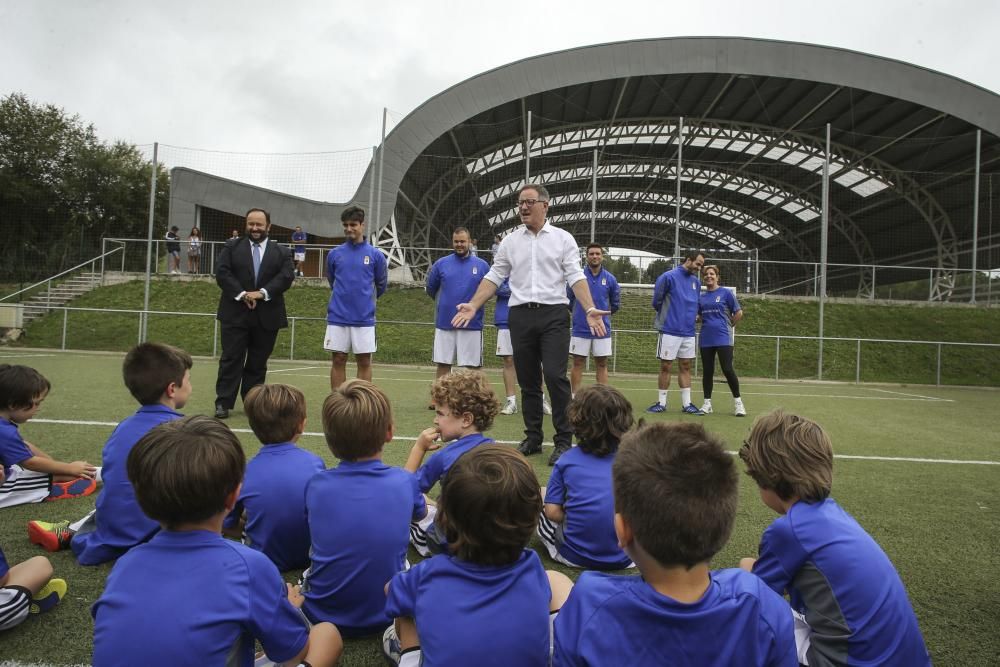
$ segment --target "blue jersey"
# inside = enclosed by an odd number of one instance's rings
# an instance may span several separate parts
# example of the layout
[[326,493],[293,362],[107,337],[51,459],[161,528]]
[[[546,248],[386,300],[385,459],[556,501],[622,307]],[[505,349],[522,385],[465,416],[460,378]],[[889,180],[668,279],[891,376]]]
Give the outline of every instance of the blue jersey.
[[706,291],[701,294],[699,304],[699,312],[702,322],[699,343],[700,348],[713,347],[733,346],[735,340],[731,317],[742,309],[733,290],[728,288],[721,287],[711,291]]
[[12,467],[34,456],[19,433],[17,425],[6,419],[0,418],[0,461],[4,468],[5,476],[9,476]]
[[761,540],[759,557],[752,571],[778,593],[789,592],[792,607],[804,614],[812,630],[808,659],[810,665],[848,664],[920,666],[931,664],[926,648],[903,584],[888,557],[859,524],[831,498],[815,503],[797,502],[765,530]]
[[281,571],[308,568],[310,539],[305,506],[305,488],[312,476],[326,468],[321,458],[289,442],[264,445],[256,456],[248,462],[238,503],[225,522],[228,527],[237,525],[241,513],[245,508],[247,519],[244,532],[251,547],[266,554]]
[[129,454],[137,442],[155,426],[182,417],[181,413],[161,404],[141,406],[133,415],[120,422],[105,444],[102,454],[102,472],[103,488],[96,499],[95,531],[76,533],[71,540],[71,547],[80,565],[97,565],[117,558],[133,547],[147,541],[160,530],[160,525],[143,513],[136,499],[133,487],[127,475],[126,463]]
[[155,667],[174,667],[178,665],[254,665],[254,640],[259,639],[268,657],[278,663],[292,659],[304,648],[309,637],[305,622],[288,600],[286,586],[275,566],[263,554],[204,530],[174,532],[163,530],[147,543],[134,548],[118,560],[107,579],[103,593],[91,609],[95,621],[93,664],[100,667],[113,665]]
[[632,562],[619,546],[614,527],[614,504],[611,469],[616,454],[598,457],[584,451],[579,447],[573,447],[558,459],[546,487],[545,503],[561,505],[566,515],[563,525],[564,542],[559,546],[559,553],[570,562],[592,569],[623,569]]
[[665,334],[681,337],[693,337],[695,333],[695,323],[698,312],[701,284],[696,274],[690,274],[682,265],[664,273],[655,282],[652,306],[657,313],[656,320],[656,328]]
[[375,301],[385,292],[387,285],[387,265],[384,254],[366,241],[356,244],[348,241],[334,249],[327,255],[327,276],[331,289],[327,320],[329,324],[341,326],[366,327],[375,326]]
[[511,296],[511,291],[509,285],[509,279],[505,278],[496,291],[496,301],[494,315],[494,320],[495,326],[499,329],[508,329],[509,311],[509,300]]
[[399,468],[391,467],[379,461],[342,461],[338,466],[315,475],[306,487],[306,505],[312,544],[311,565],[303,609],[312,622],[331,621],[346,636],[357,636],[382,631],[392,621],[385,613],[384,585],[397,573],[402,570],[409,541],[409,523],[426,516],[426,504],[414,475]]
[[[454,328],[451,323],[457,312],[456,306],[471,300],[481,280],[489,270],[489,265],[483,260],[470,254],[460,258],[457,254],[451,254],[436,261],[427,276],[426,283],[426,292],[430,296],[437,299],[435,327],[439,329],[450,330]],[[466,328],[470,330],[482,330],[484,313],[481,307]]]
[[0,579],[7,575],[10,569],[9,563],[6,559],[2,548],[0,548]]
[[697,603],[681,603],[659,593],[639,576],[621,576],[592,572],[582,573],[554,622],[554,667],[610,664],[635,666],[658,665],[701,667],[707,665],[798,667],[792,615],[787,603],[756,577],[739,569],[711,571],[709,587]]
[[[618,312],[620,305],[620,288],[615,277],[603,267],[596,276],[587,266],[584,271],[584,275],[587,282],[594,305],[598,310],[608,310],[612,313]],[[573,309],[572,324],[572,335],[576,337],[590,339],[596,338],[591,332],[587,319],[586,313],[580,303],[576,302],[572,289],[568,287],[566,291]],[[607,332],[603,338],[611,338],[611,328],[608,315],[603,317],[605,328]]]
[[477,446],[485,444],[491,444],[495,441],[479,433],[474,433],[458,439],[433,453],[431,457],[420,467],[416,474],[420,490],[426,494],[438,481],[442,479],[453,464],[465,453]]
[[410,570],[396,574],[391,581],[386,602],[386,612],[389,617],[413,617],[417,626],[424,667],[439,665],[474,665],[478,667],[546,667],[549,663],[549,608],[551,593],[546,573],[536,552],[526,549],[514,564],[499,566],[476,565],[447,555],[438,555],[414,565]]
[[294,244],[293,252],[298,253],[305,253],[305,246],[304,244],[307,240],[307,233],[303,231],[301,232],[297,232],[293,231],[291,235],[291,239]]

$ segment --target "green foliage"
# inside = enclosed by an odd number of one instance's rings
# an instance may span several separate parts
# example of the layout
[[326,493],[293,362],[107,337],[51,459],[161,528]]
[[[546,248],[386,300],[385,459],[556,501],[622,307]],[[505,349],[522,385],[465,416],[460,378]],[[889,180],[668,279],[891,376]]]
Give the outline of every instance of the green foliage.
[[[0,224],[5,242],[0,248],[0,278],[27,281],[54,274],[100,253],[102,236],[146,237],[151,165],[133,145],[122,142],[108,144],[99,140],[93,126],[55,106],[35,104],[20,92],[0,99]],[[155,217],[161,229],[165,226],[168,203],[168,174],[158,167]]]
[[613,257],[605,257],[603,263],[604,268],[614,275],[619,283],[636,283],[640,282],[640,273],[638,267],[630,261],[628,257],[615,258]]
[[654,284],[661,274],[673,268],[672,263],[666,259],[655,259],[646,266],[643,273],[643,283]]

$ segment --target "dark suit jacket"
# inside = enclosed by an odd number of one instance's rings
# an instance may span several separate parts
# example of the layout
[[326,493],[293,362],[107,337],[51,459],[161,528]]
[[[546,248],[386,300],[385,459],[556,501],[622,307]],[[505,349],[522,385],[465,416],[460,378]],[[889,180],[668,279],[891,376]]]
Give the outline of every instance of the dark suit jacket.
[[[246,237],[228,240],[216,261],[216,281],[222,291],[216,318],[229,325],[240,326],[252,323],[251,313],[256,314],[257,321],[262,328],[272,330],[288,327],[283,293],[294,283],[294,272],[291,249],[269,238],[261,260],[259,281],[255,284],[250,240]],[[269,301],[259,300],[253,312],[243,302],[234,300],[242,292],[254,291],[264,287],[270,297]]]

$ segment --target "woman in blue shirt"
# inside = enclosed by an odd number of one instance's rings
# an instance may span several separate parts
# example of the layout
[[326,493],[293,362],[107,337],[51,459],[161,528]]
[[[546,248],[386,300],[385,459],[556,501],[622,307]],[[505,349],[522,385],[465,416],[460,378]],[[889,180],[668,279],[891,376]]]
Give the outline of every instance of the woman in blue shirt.
[[699,299],[699,314],[702,323],[699,344],[703,369],[704,404],[701,409],[705,414],[712,413],[712,396],[716,355],[718,355],[725,377],[734,398],[734,412],[736,416],[746,416],[746,411],[740,396],[739,381],[733,366],[734,334],[734,325],[742,319],[743,312],[733,289],[720,289],[721,275],[719,268],[714,265],[706,265],[702,270],[702,281],[705,287]]

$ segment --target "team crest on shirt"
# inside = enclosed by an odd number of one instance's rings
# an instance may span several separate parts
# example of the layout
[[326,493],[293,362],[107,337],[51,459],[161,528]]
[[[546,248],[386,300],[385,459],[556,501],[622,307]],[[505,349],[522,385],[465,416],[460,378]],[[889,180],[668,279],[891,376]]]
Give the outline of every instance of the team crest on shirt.
[[717,296],[715,299],[716,304],[721,302],[721,296]]
[[472,269],[472,273],[473,275],[477,275],[478,273],[478,267],[473,267]]
[[602,286],[606,286],[607,284],[607,282],[606,278],[602,278],[601,283]]
[[369,265],[370,263],[370,256],[364,256],[364,262],[363,260],[364,265]]

